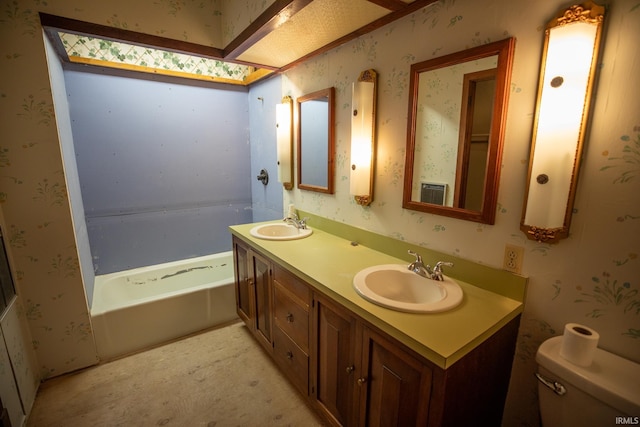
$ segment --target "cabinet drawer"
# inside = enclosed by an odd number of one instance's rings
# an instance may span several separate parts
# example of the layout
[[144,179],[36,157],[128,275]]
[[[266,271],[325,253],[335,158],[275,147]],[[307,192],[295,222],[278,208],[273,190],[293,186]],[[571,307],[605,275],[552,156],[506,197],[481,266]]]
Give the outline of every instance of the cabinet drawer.
[[280,328],[300,346],[303,350],[308,351],[309,341],[309,315],[306,307],[302,305],[291,297],[289,293],[277,284],[274,288],[275,314],[275,319],[276,325]]
[[280,329],[277,326],[274,330],[274,356],[276,361],[284,371],[297,388],[306,395],[308,395],[309,356],[299,347]]
[[311,293],[308,286],[304,281],[277,265],[274,265],[274,280],[281,285],[295,296],[300,299],[301,303],[308,308],[311,300]]

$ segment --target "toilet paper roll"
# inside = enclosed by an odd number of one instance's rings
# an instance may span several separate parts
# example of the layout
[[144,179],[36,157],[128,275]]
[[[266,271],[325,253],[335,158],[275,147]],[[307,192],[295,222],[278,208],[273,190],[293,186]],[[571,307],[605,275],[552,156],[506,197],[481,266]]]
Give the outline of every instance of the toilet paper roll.
[[560,352],[560,356],[572,363],[580,366],[587,367],[591,365],[594,355],[596,351],[599,339],[599,334],[592,329],[586,326],[574,323],[567,323],[565,327]]

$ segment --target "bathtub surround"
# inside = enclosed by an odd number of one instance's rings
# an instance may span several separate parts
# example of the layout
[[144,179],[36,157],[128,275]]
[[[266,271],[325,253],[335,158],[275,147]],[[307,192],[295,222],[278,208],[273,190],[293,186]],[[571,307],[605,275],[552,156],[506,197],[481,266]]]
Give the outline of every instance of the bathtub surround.
[[[281,102],[281,76],[274,76],[258,85],[249,87],[248,104],[251,146],[250,151],[250,174],[241,178],[250,181],[251,191],[251,208],[252,222],[266,221],[272,219],[283,218],[283,186],[277,179],[277,160],[275,114],[276,104]],[[269,174],[270,180],[266,186],[256,179],[261,169],[266,168]]]
[[[567,2],[559,1],[490,0],[484,1],[444,0],[284,72],[274,105],[285,94],[293,97],[332,85],[337,88],[336,150],[336,194],[329,196],[295,190],[284,193],[283,207],[291,203],[316,215],[493,267],[502,266],[505,243],[524,247],[523,273],[530,279],[505,415],[505,425],[538,426],[538,411],[534,354],[540,343],[552,335],[560,335],[564,324],[575,320],[600,332],[602,348],[637,361],[640,350],[637,303],[640,269],[638,194],[640,179],[636,165],[624,161],[639,159],[635,153],[640,143],[639,103],[640,65],[637,42],[640,38],[640,6],[637,0],[610,0],[590,132],[587,138],[570,237],[553,246],[528,241],[519,230],[543,38],[542,27]],[[30,326],[22,341],[33,342],[38,359],[19,373],[30,381],[54,376],[95,363],[96,358],[83,284],[83,230],[69,206],[74,177],[61,158],[65,136],[56,122],[62,114],[50,93],[57,81],[48,73],[44,45],[37,15],[38,11],[215,46],[223,33],[228,41],[244,23],[259,15],[261,2],[183,2],[178,10],[173,2],[113,0],[88,8],[83,1],[48,2],[26,0],[17,2],[4,1],[0,13],[0,44],[5,55],[0,56],[0,127],[3,137],[0,146],[0,200],[9,239],[9,256],[17,278],[16,286],[21,308],[16,315]],[[495,226],[488,226],[403,210],[401,206],[409,69],[411,63],[510,36],[517,38]],[[379,74],[376,182],[373,203],[368,209],[357,206],[348,193],[350,124],[348,89],[361,70],[373,67]],[[237,14],[238,26],[220,28],[220,3],[251,10],[251,16]],[[598,298],[600,291],[621,294],[620,300]],[[275,164],[259,166],[275,170]],[[253,172],[245,179],[255,181]]]
[[251,190],[247,177],[251,174],[247,159],[250,154],[248,139],[249,125],[247,89],[158,76],[149,76],[136,73],[73,66],[64,72],[73,132],[73,142],[95,274],[103,274],[231,250],[226,226],[251,221]]

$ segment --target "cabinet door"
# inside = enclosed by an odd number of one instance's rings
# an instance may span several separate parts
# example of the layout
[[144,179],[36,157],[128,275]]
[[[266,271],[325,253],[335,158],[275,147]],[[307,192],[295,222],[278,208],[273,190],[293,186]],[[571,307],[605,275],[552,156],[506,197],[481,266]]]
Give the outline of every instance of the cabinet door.
[[357,415],[354,402],[355,382],[360,374],[360,370],[356,360],[356,349],[357,339],[356,320],[345,311],[339,308],[322,298],[316,298],[316,338],[315,345],[316,365],[315,389],[313,395],[318,408],[337,425],[353,425],[354,416]]
[[358,378],[357,383],[360,390],[360,413],[359,424],[370,426],[427,426],[432,374],[430,369],[422,363],[380,335],[365,327],[363,333],[363,366],[367,367],[366,375]]
[[253,315],[251,299],[252,298],[253,284],[250,274],[249,249],[238,240],[233,238],[233,248],[235,275],[236,301],[237,312],[240,318],[252,329],[252,323]]
[[255,314],[255,331],[256,335],[268,349],[272,349],[272,299],[271,270],[269,260],[253,252],[251,257],[255,298],[254,312]]

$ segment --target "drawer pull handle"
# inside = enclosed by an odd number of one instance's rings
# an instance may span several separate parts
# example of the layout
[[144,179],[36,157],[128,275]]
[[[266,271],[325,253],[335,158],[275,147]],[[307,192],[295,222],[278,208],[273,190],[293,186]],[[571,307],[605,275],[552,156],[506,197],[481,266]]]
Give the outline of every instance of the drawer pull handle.
[[352,365],[346,368],[346,372],[347,374],[351,374],[355,369],[356,368]]
[[357,384],[360,386],[364,385],[367,381],[367,379],[363,377],[362,378],[358,378],[357,380]]
[[293,323],[294,319],[294,317],[292,313],[288,313],[286,317],[287,322],[289,323]]
[[286,356],[288,360],[292,360],[294,356],[292,352],[291,351],[287,351]]

